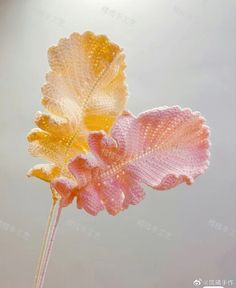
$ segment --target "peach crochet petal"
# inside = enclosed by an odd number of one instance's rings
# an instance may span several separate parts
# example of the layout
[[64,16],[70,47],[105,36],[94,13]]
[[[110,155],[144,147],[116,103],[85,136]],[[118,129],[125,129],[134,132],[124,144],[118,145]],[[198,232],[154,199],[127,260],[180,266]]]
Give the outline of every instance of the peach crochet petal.
[[[144,195],[141,183],[148,185],[158,190],[162,190],[169,189],[184,182],[190,185],[198,175],[202,174],[208,166],[209,131],[199,113],[194,113],[189,109],[181,109],[178,105],[170,108],[166,107],[155,109],[142,113],[136,118],[130,114],[126,114],[119,116],[109,136],[103,132],[98,132],[90,133],[88,141],[91,151],[95,157],[92,161],[93,165],[88,165],[91,161],[91,155],[83,156],[77,156],[71,161],[69,169],[78,181],[78,186],[80,190],[77,195],[79,207],[84,209],[89,213],[93,215],[100,211],[102,205],[110,214],[114,215],[126,208],[131,204],[137,204],[143,199]],[[85,177],[86,181],[81,185],[80,177]],[[80,196],[84,194],[83,199]]]
[[122,177],[119,177],[119,183],[124,193],[123,209],[124,208],[128,208],[130,204],[135,205],[137,204],[144,198],[145,194],[143,189],[139,181],[135,175],[132,172],[128,171],[124,172],[126,173],[122,173]]
[[55,189],[61,197],[60,201],[60,205],[61,207],[65,207],[69,205],[73,200],[77,193],[77,183],[65,177],[61,177],[53,180],[51,183],[52,190]]
[[92,176],[92,170],[95,166],[96,164],[95,160],[91,159],[88,159],[85,155],[81,154],[69,161],[68,168],[71,173],[77,181],[77,184],[78,188],[86,186],[90,181]]
[[114,177],[109,177],[111,178],[104,178],[103,181],[96,183],[95,185],[104,206],[108,212],[108,213],[112,215],[116,215],[118,212],[122,210],[123,206],[123,198],[124,200],[123,192],[120,185],[118,180]]
[[99,131],[101,132],[94,132],[89,135],[88,140],[90,150],[96,158],[98,162],[99,161],[100,161],[102,166],[102,163],[113,163],[114,161],[114,153],[118,153],[117,145],[116,141],[105,133],[106,132]]
[[104,209],[104,205],[102,204],[101,199],[99,196],[98,192],[93,185],[87,185],[85,189],[81,190],[77,195],[77,206],[79,209],[83,209],[82,208],[90,214],[95,216],[99,212],[103,210]]
[[129,140],[129,136],[131,123],[135,121],[135,116],[131,113],[127,111],[124,111],[122,115],[122,117],[117,117],[116,122],[116,126],[115,124],[112,128],[112,136],[116,141],[119,148],[120,153],[125,153],[127,148],[127,144]]

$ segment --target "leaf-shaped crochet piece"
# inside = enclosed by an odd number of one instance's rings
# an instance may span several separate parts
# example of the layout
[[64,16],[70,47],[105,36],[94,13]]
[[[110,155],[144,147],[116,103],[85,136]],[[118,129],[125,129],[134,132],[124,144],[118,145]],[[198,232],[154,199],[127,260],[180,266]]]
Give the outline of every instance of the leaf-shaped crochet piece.
[[205,125],[204,120],[198,112],[193,113],[190,109],[182,109],[175,106],[170,108],[165,107],[144,112],[136,118],[128,113],[118,117],[109,136],[104,132],[94,132],[89,135],[89,145],[92,155],[80,155],[70,160],[69,169],[76,180],[61,177],[56,179],[52,182],[52,186],[61,196],[61,206],[66,207],[76,196],[78,208],[84,208],[88,213],[95,215],[104,208],[113,215],[126,208],[131,204],[136,204],[145,197],[141,184],[145,184],[159,190],[169,189],[183,182],[191,184],[197,176],[203,173],[208,166],[209,131]]
[[48,54],[51,70],[46,76],[47,83],[42,88],[42,103],[47,112],[37,112],[35,121],[38,128],[33,129],[28,135],[29,147],[29,151],[35,156],[48,160],[51,164],[45,164],[37,165],[28,172],[29,176],[33,175],[47,181],[51,181],[56,175],[69,175],[66,168],[68,160],[79,153],[87,151],[88,147],[87,142],[87,138],[89,131],[100,130],[109,131],[117,115],[121,114],[125,106],[127,95],[127,90],[124,83],[125,77],[124,72],[125,66],[124,59],[124,55],[121,48],[115,44],[110,42],[106,36],[102,35],[97,36],[90,32],[83,33],[85,34],[74,33],[67,39],[61,39],[58,45],[49,49]]

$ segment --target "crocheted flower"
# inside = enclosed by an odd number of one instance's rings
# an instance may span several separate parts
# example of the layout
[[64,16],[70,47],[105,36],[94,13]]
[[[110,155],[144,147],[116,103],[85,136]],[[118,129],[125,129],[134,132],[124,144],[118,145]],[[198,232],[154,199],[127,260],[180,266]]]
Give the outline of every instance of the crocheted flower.
[[37,165],[28,172],[28,176],[35,176],[46,181],[50,181],[58,175],[65,175],[70,178],[67,168],[68,160],[80,152],[86,152],[88,149],[87,138],[89,131],[100,130],[109,131],[117,115],[121,114],[125,106],[127,95],[127,90],[124,83],[125,77],[124,72],[125,66],[124,59],[124,55],[121,48],[115,44],[110,42],[106,36],[101,35],[97,36],[90,32],[83,33],[85,34],[74,33],[67,39],[61,39],[58,45],[49,49],[48,54],[51,70],[46,76],[47,83],[42,88],[42,103],[47,112],[37,112],[35,122],[38,127],[32,130],[28,135],[29,149],[32,155],[48,160],[51,163]]
[[157,190],[164,190],[172,188],[181,183],[191,184],[197,176],[203,173],[208,166],[209,131],[205,125],[204,120],[198,112],[193,113],[190,109],[183,109],[176,106],[170,108],[166,107],[150,110],[140,114],[137,118],[127,112],[118,117],[108,136],[104,131],[90,133],[88,140],[89,147],[91,152],[86,155],[79,155],[71,160],[68,167],[75,179],[69,179],[65,177],[56,178],[50,185],[61,195],[61,207],[68,206],[76,196],[77,202],[77,207],[85,209],[90,214],[95,215],[105,208],[110,214],[115,215],[130,205],[139,203],[144,197],[143,183]]
[[198,112],[193,112],[189,109],[182,109],[178,106],[158,108],[141,113],[137,118],[128,112],[124,112],[127,95],[124,70],[125,69],[124,56],[121,48],[115,44],[110,42],[106,36],[101,35],[97,36],[90,32],[84,34],[74,33],[67,39],[61,39],[58,45],[49,49],[48,54],[51,71],[46,75],[46,83],[42,88],[42,103],[46,112],[37,112],[35,122],[38,127],[33,129],[28,135],[29,149],[33,156],[41,157],[49,162],[48,164],[39,164],[35,166],[28,172],[28,176],[35,176],[50,183],[52,195],[52,202],[44,237],[35,279],[35,287],[43,287],[47,268],[62,209],[76,200],[78,209],[83,209],[91,215],[95,215],[105,209],[113,216],[132,205],[138,204],[145,196],[143,186],[147,185],[157,190],[164,190],[172,188],[181,183],[192,184],[195,178],[204,172],[208,165],[209,151],[209,132],[204,120]]

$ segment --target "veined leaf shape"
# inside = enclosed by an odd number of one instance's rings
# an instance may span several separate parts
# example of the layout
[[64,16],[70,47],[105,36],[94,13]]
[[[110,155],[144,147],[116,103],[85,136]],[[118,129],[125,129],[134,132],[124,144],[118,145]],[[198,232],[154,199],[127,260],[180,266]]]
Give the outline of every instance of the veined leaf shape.
[[81,152],[86,152],[88,148],[87,139],[89,131],[100,130],[109,131],[117,115],[120,115],[125,106],[127,95],[124,70],[125,68],[124,55],[121,48],[115,44],[110,42],[106,36],[102,35],[97,36],[90,32],[85,32],[84,34],[74,33],[67,39],[61,39],[57,46],[49,48],[48,54],[51,70],[46,76],[47,83],[42,88],[42,103],[47,112],[37,112],[35,122],[38,127],[32,130],[28,135],[29,149],[32,155],[48,160],[50,164],[42,164],[34,166],[28,173],[29,176],[35,176],[49,182],[55,177],[59,175],[69,175],[66,165],[69,159]]
[[208,166],[209,132],[204,119],[198,112],[193,113],[190,109],[182,109],[178,106],[158,108],[141,113],[137,118],[129,113],[125,113],[118,117],[109,135],[102,131],[91,133],[88,140],[91,153],[86,155],[78,155],[69,162],[69,169],[74,176],[74,180],[63,177],[57,178],[50,184],[61,196],[60,206],[64,207],[70,204],[76,196],[77,199],[77,207],[85,209],[88,213],[95,215],[105,208],[110,214],[114,215],[126,208],[131,204],[137,204],[144,198],[143,183],[157,190],[164,190],[172,188],[181,183],[191,184],[197,176],[203,173]]

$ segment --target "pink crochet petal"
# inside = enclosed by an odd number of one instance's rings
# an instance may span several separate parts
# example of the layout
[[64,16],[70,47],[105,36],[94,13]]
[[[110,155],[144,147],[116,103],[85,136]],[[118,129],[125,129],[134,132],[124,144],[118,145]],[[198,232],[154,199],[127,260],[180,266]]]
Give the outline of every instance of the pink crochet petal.
[[[144,192],[142,188],[141,183],[148,185],[158,190],[166,190],[184,182],[190,185],[198,175],[202,174],[208,166],[209,133],[208,128],[204,125],[204,120],[199,113],[194,113],[189,109],[182,109],[176,106],[170,108],[166,107],[147,111],[141,114],[136,118],[130,114],[126,114],[118,117],[116,122],[113,127],[109,136],[102,132],[94,132],[89,135],[89,144],[91,151],[96,159],[91,160],[91,155],[79,156],[73,159],[69,165],[69,169],[76,179],[77,183],[77,200],[78,208],[83,208],[90,214],[95,215],[105,207],[109,214],[115,215],[119,212],[127,208],[130,204],[138,204],[144,197]],[[62,188],[55,186],[57,190]]]
[[88,185],[86,188],[79,191],[77,198],[77,207],[80,209],[84,208],[88,213],[95,216],[99,212],[103,210],[104,208],[104,207],[99,196],[97,190],[92,186],[94,185]]
[[122,171],[122,172],[118,174],[118,181],[121,188],[124,194],[123,207],[124,209],[128,208],[129,205],[135,205],[139,203],[144,197],[145,195],[144,191],[142,187],[138,181],[135,176],[132,172],[127,170],[128,171]]
[[[183,182],[190,183],[208,167],[208,146],[209,148],[208,137],[209,133],[207,128],[204,124],[204,120],[198,113],[194,113],[189,109],[182,110],[178,107],[155,109],[142,113],[130,127],[130,133],[128,150],[133,152],[133,159],[127,165],[140,180],[151,187],[163,190],[162,184],[163,178],[168,180],[163,182],[165,189],[173,187]],[[174,185],[170,180],[177,178]]]
[[107,178],[103,179],[103,182],[97,182],[95,186],[100,196],[101,200],[109,214],[114,215],[115,215],[123,209],[123,205],[124,195],[119,183],[116,178],[110,177],[112,178]]
[[94,162],[92,158],[89,158],[82,154],[80,154],[72,159],[69,163],[68,166],[69,171],[70,171],[77,181],[77,186],[79,189],[85,186],[90,182],[91,178],[91,173],[92,169],[96,167],[96,165],[95,160]]
[[172,188],[173,188],[179,184],[183,183],[184,182],[189,185],[192,184],[193,180],[194,179],[186,176],[180,175],[179,176],[173,175],[169,175],[165,177],[164,177],[160,184],[154,188],[158,189],[156,190],[166,190]]
[[61,177],[59,178],[55,178],[51,183],[51,187],[57,191],[61,197],[60,201],[60,205],[61,207],[65,207],[69,205],[73,200],[75,196],[75,194],[77,183],[65,177]]
[[117,117],[116,124],[113,126],[110,134],[116,141],[119,148],[119,152],[122,153],[126,153],[127,148],[127,144],[129,140],[130,127],[133,121],[134,123],[136,119],[134,115],[127,111],[124,111],[122,115]]
[[100,163],[101,165],[104,163],[113,163],[115,158],[116,160],[118,155],[117,144],[114,139],[109,136],[104,132],[102,131],[98,131],[100,132],[94,132],[89,134],[88,140],[89,146],[91,151]]

